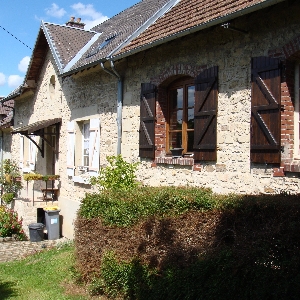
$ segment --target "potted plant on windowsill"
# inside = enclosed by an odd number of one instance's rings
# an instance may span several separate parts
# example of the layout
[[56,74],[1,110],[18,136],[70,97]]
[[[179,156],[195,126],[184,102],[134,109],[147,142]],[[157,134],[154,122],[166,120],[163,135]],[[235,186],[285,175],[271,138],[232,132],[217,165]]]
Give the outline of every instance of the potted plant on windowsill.
[[184,149],[185,148],[171,148],[170,150],[172,154],[173,159],[174,158],[178,158],[182,157],[182,153]]

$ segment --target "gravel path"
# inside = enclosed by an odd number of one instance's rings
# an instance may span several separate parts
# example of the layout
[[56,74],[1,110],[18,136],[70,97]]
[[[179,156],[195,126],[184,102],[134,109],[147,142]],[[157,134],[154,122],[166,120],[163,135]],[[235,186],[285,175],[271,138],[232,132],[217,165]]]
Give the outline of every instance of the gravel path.
[[23,241],[16,241],[11,238],[0,238],[0,262],[6,262],[24,258],[29,255],[44,250],[44,249],[53,247],[59,243],[69,241],[65,238],[61,238],[56,240],[44,240],[39,242]]

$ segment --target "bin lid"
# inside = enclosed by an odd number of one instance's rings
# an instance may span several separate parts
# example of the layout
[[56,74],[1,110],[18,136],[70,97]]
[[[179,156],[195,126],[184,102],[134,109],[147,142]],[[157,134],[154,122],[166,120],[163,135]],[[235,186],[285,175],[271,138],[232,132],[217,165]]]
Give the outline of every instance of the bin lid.
[[46,206],[48,207],[44,207],[43,210],[47,212],[56,211],[60,211],[60,208],[57,206]]
[[42,223],[32,223],[28,225],[29,229],[41,229],[45,227],[46,226]]

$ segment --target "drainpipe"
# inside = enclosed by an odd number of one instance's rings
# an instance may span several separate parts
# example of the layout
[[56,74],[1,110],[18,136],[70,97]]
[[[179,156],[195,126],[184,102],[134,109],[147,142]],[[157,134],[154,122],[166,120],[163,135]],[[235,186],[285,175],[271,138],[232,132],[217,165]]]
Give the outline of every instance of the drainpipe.
[[117,102],[117,129],[118,138],[117,139],[117,155],[121,155],[121,149],[122,129],[122,114],[123,94],[123,80],[119,74],[116,70],[114,66],[114,62],[110,59],[111,66],[111,70],[105,68],[103,62],[100,63],[100,65],[104,71],[118,79]]

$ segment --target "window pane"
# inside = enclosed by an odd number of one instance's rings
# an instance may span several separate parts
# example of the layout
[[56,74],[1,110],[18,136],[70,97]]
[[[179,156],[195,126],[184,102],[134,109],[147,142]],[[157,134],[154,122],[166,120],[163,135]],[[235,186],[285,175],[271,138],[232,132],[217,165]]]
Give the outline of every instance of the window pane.
[[84,123],[83,126],[83,131],[84,139],[88,139],[89,138],[90,124],[88,123]]
[[176,89],[171,91],[171,110],[178,109],[182,109],[183,107],[183,88],[179,88],[181,89]]
[[84,143],[84,155],[89,155],[89,143],[90,142],[86,141]]
[[194,131],[188,131],[187,134],[187,140],[188,138],[187,145],[188,143],[187,147],[187,151],[189,152],[193,152],[194,136]]
[[84,156],[84,166],[89,166],[89,156]]
[[170,130],[180,130],[182,129],[183,109],[182,111],[183,103],[183,90],[181,87],[180,89],[172,90],[171,93],[171,98],[170,117],[170,121],[169,126],[170,124]]
[[170,149],[175,148],[181,148],[182,146],[182,132],[171,132],[169,136],[169,140],[170,142],[169,147]]
[[189,86],[188,89],[188,107],[190,108],[194,107],[195,97],[195,87],[193,86]]
[[183,88],[179,88],[178,90],[177,88],[177,107],[179,108],[183,108]]
[[194,108],[190,109],[188,109],[188,117],[187,128],[190,129],[194,129]]

